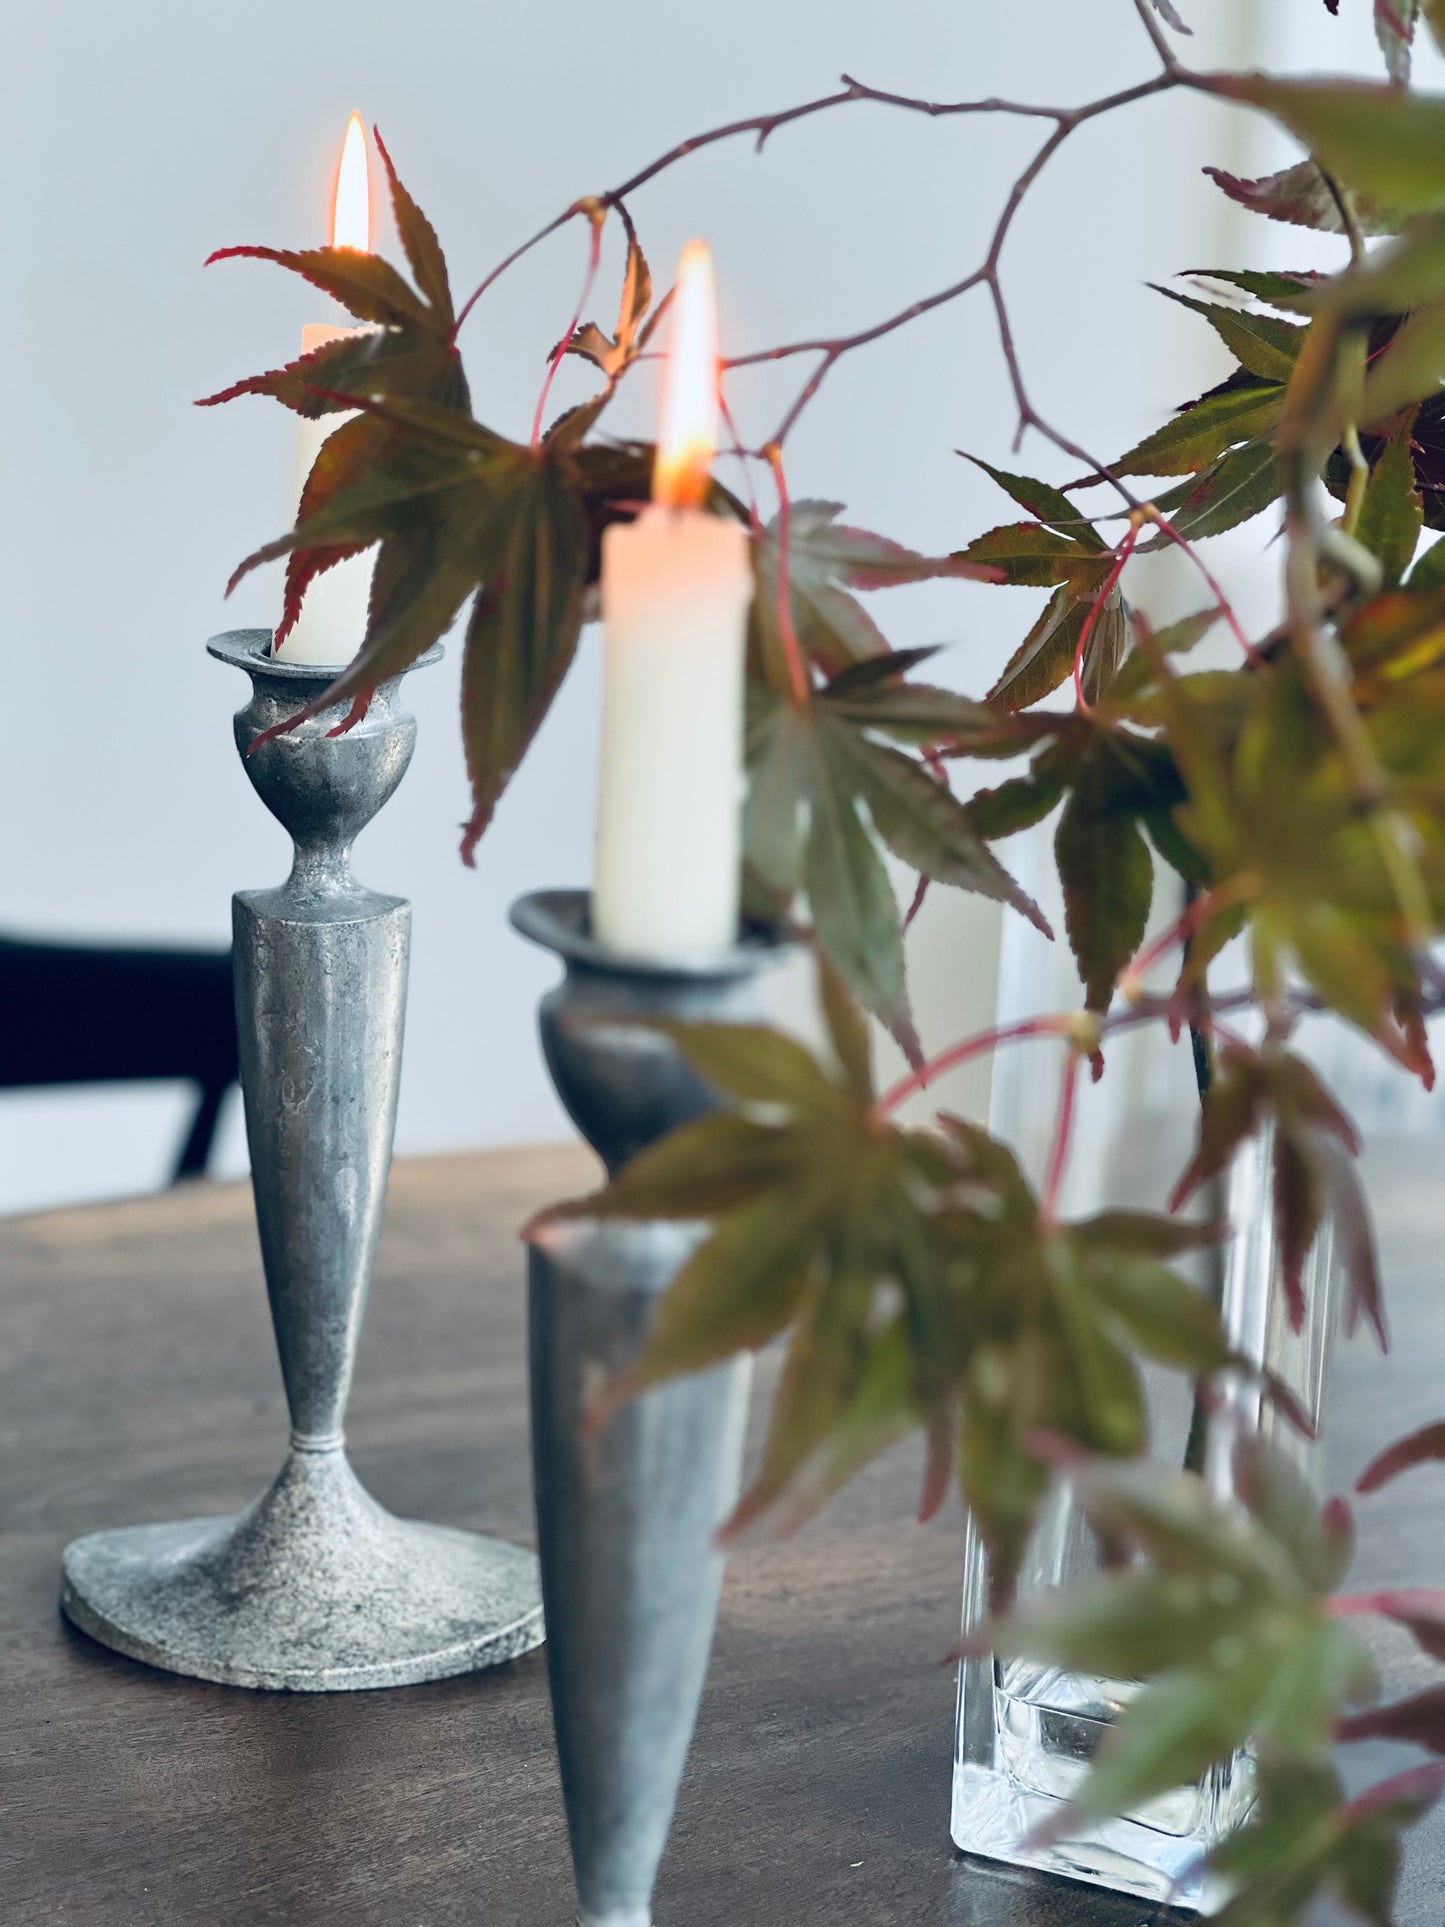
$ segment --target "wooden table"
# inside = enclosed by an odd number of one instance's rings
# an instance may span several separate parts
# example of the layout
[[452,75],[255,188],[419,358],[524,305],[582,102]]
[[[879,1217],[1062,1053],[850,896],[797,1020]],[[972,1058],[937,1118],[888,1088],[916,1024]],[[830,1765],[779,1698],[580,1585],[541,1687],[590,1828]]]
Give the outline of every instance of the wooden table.
[[[285,1425],[247,1188],[199,1185],[151,1200],[0,1222],[0,1919],[7,1927],[287,1922],[288,1927],[571,1927],[570,1876],[541,1654],[489,1674],[404,1690],[308,1697],[257,1694],[178,1679],[116,1657],[67,1628],[56,1609],[60,1549],[69,1537],[101,1526],[233,1510],[257,1494],[281,1462]],[[911,1524],[919,1461],[906,1448],[869,1472],[799,1539],[753,1546],[732,1560],[707,1696],[657,1899],[663,1927],[1138,1927],[1149,1907],[960,1860],[947,1839],[953,1677],[939,1662],[957,1629],[961,1532],[956,1514],[928,1531]],[[531,1540],[520,1224],[535,1207],[590,1181],[583,1153],[545,1149],[399,1164],[351,1412],[355,1465],[380,1499],[400,1512]],[[1428,1143],[1377,1150],[1372,1164],[1398,1343],[1387,1365],[1353,1345],[1343,1367],[1333,1435],[1342,1480],[1387,1433],[1444,1413],[1441,1151]],[[1445,1477],[1426,1470],[1371,1502],[1362,1522],[1362,1571],[1372,1582],[1445,1580]],[[1431,1819],[1412,1845],[1400,1927],[1438,1927],[1445,1914],[1445,1827]],[[1400,1691],[1427,1671],[1397,1643],[1382,1651]],[[1371,1777],[1400,1750],[1375,1749]]]

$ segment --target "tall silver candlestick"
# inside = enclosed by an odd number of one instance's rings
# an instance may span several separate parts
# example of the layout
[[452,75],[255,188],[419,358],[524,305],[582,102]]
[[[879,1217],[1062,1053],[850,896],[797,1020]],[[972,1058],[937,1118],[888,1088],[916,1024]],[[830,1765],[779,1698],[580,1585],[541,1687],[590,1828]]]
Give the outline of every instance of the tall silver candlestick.
[[[582,1420],[601,1386],[636,1358],[668,1285],[704,1235],[700,1227],[675,1224],[569,1221],[541,1228],[529,1252],[533,1450],[554,1724],[583,1927],[651,1927],[651,1896],[700,1702],[724,1572],[714,1535],[738,1497],[751,1361],[742,1359],[648,1390],[614,1415],[597,1437],[583,1436]],[[649,1019],[737,1021],[754,1017],[753,978],[785,949],[770,938],[750,939],[717,960],[669,966],[626,957],[591,939],[586,895],[559,891],[524,897],[511,912],[516,928],[563,958],[567,975],[540,1007],[548,1066],[570,1115],[613,1173],[653,1139],[717,1106],[718,1098]]]
[[395,678],[379,687],[364,722],[334,738],[344,705],[246,755],[255,737],[318,695],[332,678],[327,670],[271,659],[269,631],[234,631],[211,640],[210,654],[249,673],[254,693],[235,719],[236,740],[255,788],[295,842],[293,872],[281,887],[234,897],[235,968],[242,1081],[263,1265],[291,1421],[291,1453],[270,1491],[239,1516],[109,1530],[74,1541],[65,1551],[62,1608],[75,1624],[108,1646],[167,1670],[236,1685],[304,1691],[381,1687],[443,1677],[492,1665],[532,1648],[543,1639],[537,1560],[523,1549],[472,1534],[392,1517],[361,1486],[344,1455],[343,1421],[384,1204],[398,1089],[409,948],[410,904],[364,887],[350,873],[351,842],[395,790],[410,762],[416,731]]

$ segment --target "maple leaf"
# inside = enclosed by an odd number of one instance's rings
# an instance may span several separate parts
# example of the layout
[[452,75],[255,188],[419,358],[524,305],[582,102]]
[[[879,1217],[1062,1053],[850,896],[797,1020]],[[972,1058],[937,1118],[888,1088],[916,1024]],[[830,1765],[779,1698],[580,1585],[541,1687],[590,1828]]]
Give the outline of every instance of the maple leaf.
[[[995,841],[1044,820],[1063,802],[1055,837],[1055,854],[1064,891],[1067,932],[1091,1011],[1107,1011],[1119,976],[1142,943],[1153,895],[1153,864],[1145,838],[1192,883],[1205,880],[1203,862],[1174,826],[1174,813],[1186,798],[1183,784],[1168,747],[1097,712],[1033,717],[1037,750],[1027,773],[975,795],[964,807],[979,835]],[[979,751],[966,743],[950,754],[975,755]]]
[[[434,230],[399,178],[379,133],[374,135],[387,177],[397,229],[415,281],[414,288],[381,256],[361,250],[330,247],[299,251],[247,246],[218,250],[209,261],[242,258],[266,260],[295,272],[342,303],[359,320],[376,325],[346,331],[281,368],[239,381],[198,404],[209,407],[247,394],[266,395],[309,419],[352,410],[359,400],[410,399],[467,415],[469,394],[454,337],[455,315],[444,258]],[[320,573],[366,548],[376,535],[326,540],[316,519],[396,452],[396,426],[372,412],[347,422],[325,439],[302,489],[297,524],[315,523],[316,539],[291,549],[276,641],[284,640],[296,623],[307,586]],[[383,513],[373,524],[383,533],[388,519]]]
[[824,993],[836,1069],[778,1032],[741,1024],[664,1026],[687,1060],[733,1107],[684,1126],[634,1158],[605,1190],[546,1215],[703,1220],[713,1228],[666,1293],[640,1357],[605,1393],[595,1421],[643,1387],[789,1334],[789,1348],[761,1465],[732,1522],[733,1530],[788,1497],[797,1516],[821,1503],[865,1459],[919,1425],[932,1438],[936,1465],[954,1461],[958,1483],[988,1539],[998,1595],[1006,1593],[1050,1479],[1030,1440],[1043,1427],[1112,1454],[1139,1450],[1147,1425],[1137,1353],[1194,1374],[1215,1370],[1230,1357],[1214,1308],[1168,1268],[1168,1259],[1213,1239],[1220,1229],[1124,1211],[1061,1226],[1044,1214],[1010,1152],[975,1126],[944,1118],[938,1131],[903,1130],[883,1114],[874,1096],[861,1017],[835,981]]
[[1230,1897],[1213,1918],[1220,1927],[1289,1927],[1306,1917],[1315,1918],[1313,1903],[1325,1899],[1344,1903],[1352,1920],[1391,1927],[1402,1851],[1401,1835],[1427,1812],[1439,1793],[1440,1774],[1431,1767],[1397,1779],[1376,1793],[1347,1801],[1339,1774],[1326,1761],[1298,1762],[1265,1748],[1257,1768],[1258,1800],[1245,1827],[1212,1852],[1208,1864],[1227,1881]]
[[959,562],[997,571],[994,579],[1014,586],[1051,586],[1056,590],[989,692],[988,700],[1010,710],[1031,707],[1070,679],[1086,622],[1093,621],[1080,674],[1086,701],[1096,702],[1106,689],[1125,652],[1127,609],[1117,588],[1110,591],[1095,616],[1094,609],[1115,567],[1115,557],[1087,515],[1052,485],[997,469],[978,457],[965,456],[1038,519],[989,530],[958,552]]
[[1349,1291],[1349,1325],[1366,1316],[1384,1346],[1386,1334],[1372,1228],[1362,1186],[1353,1166],[1360,1149],[1354,1127],[1313,1070],[1301,1058],[1271,1046],[1259,1052],[1233,1043],[1222,1048],[1203,1106],[1198,1146],[1169,1203],[1176,1210],[1209,1178],[1223,1174],[1241,1145],[1268,1126],[1271,1132],[1272,1192],[1283,1279],[1293,1330],[1302,1330],[1305,1316],[1303,1267],[1327,1212],[1335,1218],[1337,1244]]
[[901,917],[879,846],[883,845],[924,877],[1008,902],[1047,932],[1041,913],[996,860],[945,783],[895,744],[951,742],[965,736],[998,742],[997,720],[991,712],[945,690],[906,682],[899,673],[932,652],[867,658],[840,673],[802,705],[760,683],[752,684],[748,738],[749,790],[744,822],[744,853],[753,882],[780,912],[805,891],[818,943],[864,1004],[886,1023],[912,1058],[918,1055],[907,999]]
[[[1214,166],[1202,169],[1231,200],[1274,221],[1342,235],[1346,229],[1338,200],[1324,174],[1313,161],[1305,161],[1265,177],[1245,179]],[[1382,207],[1365,195],[1354,196],[1354,215],[1362,233],[1373,236],[1397,233],[1407,217],[1400,211]]]
[[1366,1699],[1374,1687],[1374,1669],[1363,1646],[1328,1610],[1328,1593],[1347,1565],[1353,1544],[1347,1513],[1335,1505],[1322,1510],[1303,1477],[1281,1453],[1246,1439],[1234,1449],[1234,1503],[1222,1503],[1195,1474],[1060,1454],[1083,1510],[1107,1544],[1145,1560],[1041,1594],[971,1636],[968,1649],[1030,1658],[1075,1671],[1144,1685],[1119,1691],[1125,1707],[1096,1752],[1089,1774],[1047,1833],[1055,1839],[1196,1779],[1252,1740],[1292,1765],[1308,1765],[1326,1750],[1341,1705]]
[[[1001,581],[1000,570],[952,556],[927,557],[883,536],[842,523],[843,504],[803,499],[789,505],[787,568],[790,612],[794,633],[809,658],[827,675],[835,675],[856,662],[890,652],[886,638],[856,594],[941,577]],[[750,617],[749,650],[750,672],[784,691],[791,686],[779,623],[778,573],[781,517],[777,517],[760,531],[753,548],[756,590]]]
[[[1204,861],[1212,885],[1247,906],[1256,984],[1280,986],[1293,968],[1328,1006],[1372,1036],[1403,1066],[1428,1076],[1428,1061],[1400,1022],[1400,1001],[1418,1006],[1423,992],[1418,955],[1401,918],[1399,886],[1372,812],[1363,812],[1335,737],[1290,651],[1243,671],[1169,678],[1151,710],[1162,722],[1189,795],[1174,813],[1174,824]],[[1433,758],[1434,748],[1422,744],[1422,720],[1438,713],[1417,679],[1366,719],[1388,760],[1412,753]],[[1426,839],[1416,859],[1421,889],[1431,908],[1445,899],[1441,851]],[[1138,718],[1151,715],[1148,700],[1132,707]]]
[[653,289],[650,271],[629,212],[619,204],[618,210],[627,238],[623,283],[615,334],[608,336],[594,321],[581,324],[566,341],[565,352],[590,361],[606,376],[610,386],[616,382],[647,345],[669,302],[665,299],[649,318]]

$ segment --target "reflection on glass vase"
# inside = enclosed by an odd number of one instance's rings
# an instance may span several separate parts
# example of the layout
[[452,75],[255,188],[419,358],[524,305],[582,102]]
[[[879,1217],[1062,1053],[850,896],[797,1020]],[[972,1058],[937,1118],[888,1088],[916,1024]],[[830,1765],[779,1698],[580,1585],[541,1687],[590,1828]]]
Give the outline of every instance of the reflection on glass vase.
[[[983,1654],[960,1664],[951,1832],[959,1850],[1187,1908],[1209,1910],[1198,1863],[1206,1852],[1245,1818],[1252,1800],[1251,1762],[1243,1755],[1218,1767],[1198,1785],[1181,1787],[1125,1816],[1053,1845],[1026,1844],[1077,1787],[1111,1722],[1138,1688],[1134,1682],[1067,1673],[1055,1666]],[[1230,1175],[1227,1196],[1213,1200],[1208,1215],[1227,1215],[1233,1229],[1227,1244],[1193,1274],[1198,1287],[1217,1294],[1236,1351],[1276,1375],[1320,1426],[1340,1297],[1329,1226],[1321,1232],[1305,1266],[1307,1318],[1299,1335],[1290,1329],[1276,1244],[1269,1175],[1270,1144],[1258,1141],[1241,1154]],[[1198,1114],[1187,1048],[1172,1051],[1162,1037],[1139,1051],[1132,1064],[1112,1063],[1085,1126],[1088,1140],[1068,1201],[1071,1211],[1091,1212],[1109,1203],[1156,1207],[1183,1163]],[[1219,1497],[1230,1498],[1231,1445],[1244,1431],[1266,1437],[1312,1474],[1317,1448],[1262,1403],[1254,1383],[1232,1382],[1222,1393],[1229,1409],[1206,1419],[1186,1381],[1146,1369],[1152,1452],[1158,1461],[1200,1468]],[[996,1068],[991,1125],[1032,1166],[1049,1133],[1056,1066],[1019,1055]],[[1093,1532],[1064,1485],[1035,1533],[1020,1577],[1021,1598],[1063,1585],[1098,1565]],[[1005,944],[1001,1020],[1077,1002],[1077,990],[1056,978],[1057,966],[1011,935]],[[988,1558],[971,1523],[966,1543],[963,1627],[966,1638],[987,1619]]]

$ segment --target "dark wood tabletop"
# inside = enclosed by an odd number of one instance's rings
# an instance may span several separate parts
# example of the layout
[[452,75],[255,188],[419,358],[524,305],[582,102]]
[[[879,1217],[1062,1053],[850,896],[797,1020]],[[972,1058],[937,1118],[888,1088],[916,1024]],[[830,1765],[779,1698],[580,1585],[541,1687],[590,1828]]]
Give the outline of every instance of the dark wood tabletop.
[[[541,1654],[479,1676],[398,1690],[302,1697],[256,1693],[178,1679],[117,1657],[69,1629],[57,1612],[59,1553],[69,1537],[103,1526],[232,1511],[256,1496],[281,1463],[286,1425],[246,1188],[200,1183],[152,1200],[0,1221],[0,1919],[9,1927],[289,1924],[293,1927],[571,1927],[570,1875]],[[731,1561],[706,1699],[657,1896],[659,1927],[1132,1927],[1156,1918],[1148,1906],[959,1859],[947,1837],[953,1677],[939,1662],[957,1632],[962,1531],[957,1513],[924,1531],[911,1522],[919,1460],[906,1447],[870,1471],[797,1539],[751,1545]],[[584,1154],[551,1148],[399,1163],[351,1409],[356,1470],[394,1511],[531,1542],[520,1225],[537,1206],[590,1181]],[[1370,1160],[1397,1342],[1390,1361],[1349,1346],[1331,1411],[1332,1465],[1343,1483],[1385,1437],[1445,1412],[1445,1295],[1439,1287],[1445,1228],[1438,1141],[1376,1146]],[[1422,1471],[1361,1509],[1361,1575],[1372,1583],[1445,1581],[1445,1474]],[[1398,1927],[1438,1927],[1445,1918],[1445,1825],[1430,1819],[1412,1840]],[[1392,1689],[1405,1690],[1427,1673],[1402,1645],[1380,1645]],[[1375,1747],[1359,1764],[1373,1777],[1409,1754]]]

